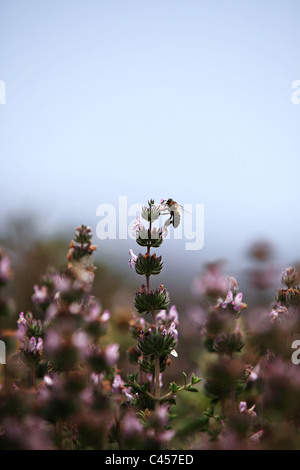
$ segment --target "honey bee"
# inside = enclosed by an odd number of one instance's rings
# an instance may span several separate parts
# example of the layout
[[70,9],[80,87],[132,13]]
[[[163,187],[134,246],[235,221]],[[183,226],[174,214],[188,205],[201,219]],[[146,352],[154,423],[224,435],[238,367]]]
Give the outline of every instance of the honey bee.
[[172,224],[176,229],[179,225],[181,220],[181,215],[180,210],[184,211],[183,206],[182,206],[177,203],[177,202],[170,198],[169,199],[164,201],[164,205],[170,214],[170,224]]

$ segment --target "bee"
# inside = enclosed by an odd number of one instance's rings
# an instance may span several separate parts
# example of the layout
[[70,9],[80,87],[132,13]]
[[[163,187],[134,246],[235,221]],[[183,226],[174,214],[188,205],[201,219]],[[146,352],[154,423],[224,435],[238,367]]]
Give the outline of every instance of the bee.
[[165,208],[167,209],[170,214],[170,224],[172,224],[176,229],[179,225],[181,220],[181,217],[180,210],[184,210],[182,206],[177,203],[177,202],[170,198],[169,199],[164,201]]

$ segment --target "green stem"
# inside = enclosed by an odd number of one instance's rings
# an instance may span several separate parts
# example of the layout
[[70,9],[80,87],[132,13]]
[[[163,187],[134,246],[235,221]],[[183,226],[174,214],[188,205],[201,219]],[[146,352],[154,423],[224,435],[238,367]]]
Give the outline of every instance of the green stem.
[[158,355],[155,355],[155,400],[155,409],[156,411],[159,407],[160,403],[160,385],[159,381],[160,369],[160,359]]
[[[160,403],[160,382],[159,378],[160,374],[160,359],[159,355],[155,355],[154,358],[155,363],[154,366],[155,367],[154,374],[155,382],[154,386],[155,406],[155,410],[159,409]],[[151,240],[152,220],[151,214],[152,208],[150,204],[150,213],[149,230],[149,234]],[[148,275],[146,277],[147,291],[149,294],[150,290],[150,276]],[[152,310],[152,315],[153,323],[156,327],[156,315],[154,310]],[[151,256],[150,255],[150,248],[151,244],[150,241],[147,247],[147,255]]]
[[31,387],[36,388],[36,383],[34,382],[36,382],[35,378],[36,379],[35,369],[33,366],[30,371],[30,383]]
[[[149,392],[145,392],[147,396],[156,402],[156,401],[160,402],[174,395],[175,395],[175,392],[171,392],[171,391],[162,396],[157,397],[151,393]],[[176,392],[176,394],[179,392],[187,390],[188,390],[188,388],[194,384],[190,383],[177,388],[179,389]]]
[[[231,397],[232,413],[234,414],[236,411],[236,401],[234,385],[232,385],[231,388]],[[231,352],[230,356],[230,360],[233,360],[233,355]]]

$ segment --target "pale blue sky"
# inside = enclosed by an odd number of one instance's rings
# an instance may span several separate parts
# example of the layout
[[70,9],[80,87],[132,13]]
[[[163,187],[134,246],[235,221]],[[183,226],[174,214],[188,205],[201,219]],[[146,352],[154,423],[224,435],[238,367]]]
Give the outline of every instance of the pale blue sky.
[[261,237],[270,238],[287,257],[300,256],[299,198],[300,152],[300,105],[292,104],[292,81],[300,79],[300,0],[273,0],[153,1],[0,0],[0,79],[6,82],[6,105],[0,105],[0,144],[1,198],[0,213],[2,227],[6,216],[30,209],[38,212],[43,229],[52,233],[63,224],[71,226],[84,222],[96,228],[96,208],[101,203],[117,203],[119,195],[127,195],[129,203],[172,197],[181,203],[205,203],[205,246],[198,258],[240,252],[251,240]]

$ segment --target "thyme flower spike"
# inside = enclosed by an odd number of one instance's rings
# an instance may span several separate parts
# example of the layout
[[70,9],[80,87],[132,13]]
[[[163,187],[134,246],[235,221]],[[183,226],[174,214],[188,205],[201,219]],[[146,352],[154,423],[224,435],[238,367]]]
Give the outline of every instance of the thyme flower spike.
[[[137,340],[138,353],[135,361],[140,367],[141,371],[152,374],[152,384],[144,384],[142,388],[134,382],[135,391],[141,392],[153,401],[155,409],[159,408],[161,402],[173,398],[175,392],[183,390],[190,390],[190,384],[181,387],[171,383],[170,392],[161,396],[160,390],[161,386],[161,375],[170,362],[169,355],[177,356],[175,349],[178,342],[178,316],[175,306],[170,307],[170,295],[162,283],[157,289],[150,289],[150,276],[160,274],[163,267],[162,257],[151,253],[151,248],[157,248],[161,246],[171,224],[171,218],[167,219],[161,227],[157,229],[153,224],[160,216],[165,214],[166,204],[162,198],[159,205],[155,205],[153,200],[148,201],[148,206],[142,207],[141,217],[137,217],[134,227],[134,235],[139,246],[146,248],[146,253],[135,255],[131,249],[129,252],[131,256],[129,263],[130,267],[135,269],[137,274],[145,276],[145,282],[135,294],[134,302],[135,308],[140,315],[152,314],[152,325],[143,320],[142,324],[138,321],[133,322],[132,329]],[[148,228],[143,225],[142,219],[148,222]],[[131,386],[135,380],[130,380]]]

